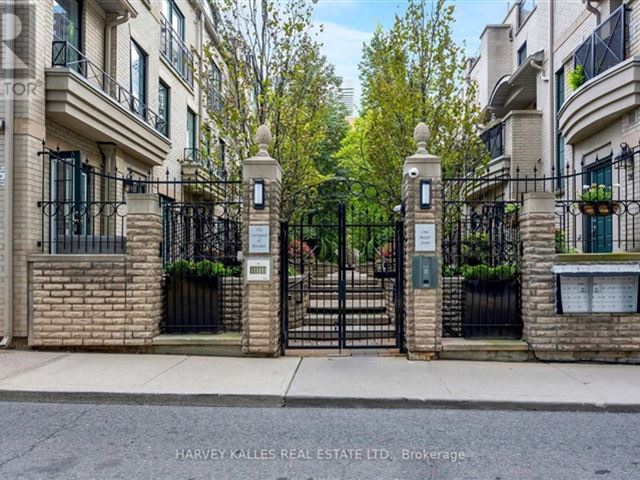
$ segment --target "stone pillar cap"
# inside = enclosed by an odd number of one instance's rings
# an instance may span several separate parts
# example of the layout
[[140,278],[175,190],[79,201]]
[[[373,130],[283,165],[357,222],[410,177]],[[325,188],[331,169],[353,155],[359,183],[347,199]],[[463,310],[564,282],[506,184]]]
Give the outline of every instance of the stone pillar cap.
[[268,150],[268,146],[272,140],[272,135],[268,126],[263,124],[257,128],[256,134],[254,138],[254,142],[258,145],[258,152],[257,156],[269,156]]

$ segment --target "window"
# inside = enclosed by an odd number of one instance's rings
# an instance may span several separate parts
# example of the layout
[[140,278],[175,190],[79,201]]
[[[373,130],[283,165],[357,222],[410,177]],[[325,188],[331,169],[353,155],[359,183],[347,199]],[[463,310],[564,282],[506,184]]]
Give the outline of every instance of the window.
[[517,58],[518,66],[522,65],[525,61],[527,57],[527,45],[526,40],[518,50],[517,53]]
[[52,162],[51,181],[52,200],[65,206],[51,218],[52,222],[51,229],[53,242],[57,241],[55,236],[68,237],[76,235],[91,235],[91,227],[90,204],[93,200],[93,191],[90,179],[90,166],[82,163],[80,151],[63,151],[57,153],[57,158]]
[[178,8],[176,0],[162,0],[161,37],[161,53],[172,65],[183,79],[193,86],[193,74],[192,70],[194,63],[193,53],[187,47],[185,43],[185,18]]
[[197,135],[196,120],[196,114],[188,108],[187,115],[187,148],[192,152],[197,148],[196,133]]
[[522,26],[536,7],[536,0],[520,0],[518,4],[518,28]]
[[173,0],[163,0],[162,5],[162,12],[169,24],[175,32],[179,35],[180,39],[184,40],[185,32],[185,25],[184,16],[179,9],[175,1]]
[[54,40],[66,41],[73,45],[76,49],[80,50],[80,5],[78,0],[54,0],[53,11],[53,24]]
[[208,107],[215,111],[220,111],[222,107],[221,99],[222,87],[222,77],[221,72],[219,68],[216,64],[212,62],[212,66],[210,74],[208,89]]
[[563,105],[565,100],[565,74],[564,67],[555,73],[555,102],[556,124],[557,133],[556,136],[556,161],[555,165],[557,178],[556,185],[559,189],[564,188],[564,182],[562,177],[565,173],[565,141],[562,132],[561,133],[558,127],[559,121],[559,111]]
[[167,137],[169,137],[169,126],[170,104],[170,89],[164,82],[160,81],[158,95],[159,93],[158,106],[158,116],[159,116],[157,129],[161,133]]
[[146,86],[147,56],[145,52],[137,45],[135,41],[131,40],[131,96],[132,94],[131,107],[132,111],[146,119],[146,109],[147,97]]
[[66,44],[54,44],[54,56],[60,51],[66,67],[67,65],[82,74],[83,64],[79,61],[84,58],[81,53],[81,6],[78,0],[54,0],[53,9],[53,38],[54,42],[67,42],[72,48],[66,48]]

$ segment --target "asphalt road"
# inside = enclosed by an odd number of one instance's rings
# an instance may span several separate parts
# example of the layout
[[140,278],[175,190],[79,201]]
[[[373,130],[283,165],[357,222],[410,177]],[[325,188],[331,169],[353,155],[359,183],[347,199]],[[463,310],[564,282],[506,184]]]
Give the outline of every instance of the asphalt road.
[[394,480],[489,479],[493,480],[568,479],[640,479],[640,414],[440,410],[243,408],[0,403],[0,479],[161,479],[324,480],[367,479]]

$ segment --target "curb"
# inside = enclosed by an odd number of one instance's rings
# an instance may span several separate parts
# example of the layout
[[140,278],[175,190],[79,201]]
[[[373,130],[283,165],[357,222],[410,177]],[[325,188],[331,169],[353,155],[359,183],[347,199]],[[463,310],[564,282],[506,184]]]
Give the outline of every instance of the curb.
[[225,407],[308,408],[424,409],[493,410],[567,412],[595,412],[640,413],[640,404],[611,404],[595,402],[547,402],[523,400],[425,399],[395,398],[322,397],[267,395],[217,394],[134,393],[114,392],[76,392],[0,390],[0,402],[65,403],[92,404],[107,404],[169,406]]

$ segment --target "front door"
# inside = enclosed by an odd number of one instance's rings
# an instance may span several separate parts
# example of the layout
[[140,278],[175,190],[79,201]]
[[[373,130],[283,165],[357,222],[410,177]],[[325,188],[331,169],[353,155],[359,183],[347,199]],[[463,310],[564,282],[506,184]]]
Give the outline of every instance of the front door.
[[281,225],[281,310],[284,348],[330,348],[334,349],[381,348],[402,348],[403,339],[402,322],[403,315],[402,302],[402,220],[393,213],[373,204],[350,202],[348,198],[341,198],[335,202],[327,202],[294,215]]
[[[584,240],[583,251],[586,253],[608,253],[612,251],[613,238],[612,215],[591,217],[583,215],[583,236]],[[590,185],[604,185],[609,188],[612,188],[612,169],[610,161],[605,162],[600,162],[588,170],[587,175],[587,183]]]

